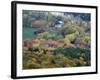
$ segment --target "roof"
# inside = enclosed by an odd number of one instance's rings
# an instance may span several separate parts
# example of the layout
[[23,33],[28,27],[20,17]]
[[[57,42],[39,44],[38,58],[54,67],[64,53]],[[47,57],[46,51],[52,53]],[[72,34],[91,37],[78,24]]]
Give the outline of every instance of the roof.
[[60,20],[61,21],[56,21],[55,24],[63,24],[64,22]]

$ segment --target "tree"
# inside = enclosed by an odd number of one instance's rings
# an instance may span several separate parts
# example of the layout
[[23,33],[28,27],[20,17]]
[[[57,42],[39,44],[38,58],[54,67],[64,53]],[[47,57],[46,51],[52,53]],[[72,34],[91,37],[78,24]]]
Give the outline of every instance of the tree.
[[72,27],[64,27],[61,29],[61,33],[64,38],[65,38],[65,35],[71,34],[76,32],[76,29]]

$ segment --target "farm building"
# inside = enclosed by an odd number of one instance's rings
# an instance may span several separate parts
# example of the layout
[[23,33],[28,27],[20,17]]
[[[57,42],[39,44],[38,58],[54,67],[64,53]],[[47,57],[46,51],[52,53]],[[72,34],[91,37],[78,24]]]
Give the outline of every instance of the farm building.
[[62,21],[57,21],[54,23],[54,27],[59,28],[61,28],[64,24],[64,22]]

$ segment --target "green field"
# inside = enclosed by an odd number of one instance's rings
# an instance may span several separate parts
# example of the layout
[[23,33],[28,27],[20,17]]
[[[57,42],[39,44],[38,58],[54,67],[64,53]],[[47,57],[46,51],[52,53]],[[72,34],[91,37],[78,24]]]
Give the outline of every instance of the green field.
[[23,37],[24,41],[26,39],[31,39],[35,37],[34,32],[36,29],[34,28],[27,27],[23,27]]

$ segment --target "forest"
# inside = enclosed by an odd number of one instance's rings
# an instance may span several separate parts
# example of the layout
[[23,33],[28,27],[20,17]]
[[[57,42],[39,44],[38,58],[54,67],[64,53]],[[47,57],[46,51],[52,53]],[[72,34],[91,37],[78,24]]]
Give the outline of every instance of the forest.
[[90,66],[91,64],[91,14],[87,13],[83,13],[63,12],[59,12],[43,11],[25,10],[23,10],[23,31],[23,54],[23,69],[33,69],[46,68],[50,68],[75,67]]

